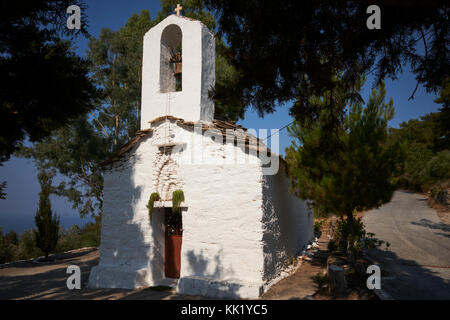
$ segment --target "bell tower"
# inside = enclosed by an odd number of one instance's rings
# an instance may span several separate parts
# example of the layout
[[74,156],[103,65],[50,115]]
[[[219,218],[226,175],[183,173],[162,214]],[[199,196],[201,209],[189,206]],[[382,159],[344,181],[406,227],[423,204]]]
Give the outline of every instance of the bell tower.
[[181,118],[187,121],[195,121],[212,122],[214,117],[214,103],[208,96],[209,90],[213,88],[215,83],[215,45],[214,36],[205,25],[199,21],[176,15],[171,15],[152,28],[145,34],[143,48],[142,83],[141,129],[149,128],[149,121],[162,116],[169,115]]

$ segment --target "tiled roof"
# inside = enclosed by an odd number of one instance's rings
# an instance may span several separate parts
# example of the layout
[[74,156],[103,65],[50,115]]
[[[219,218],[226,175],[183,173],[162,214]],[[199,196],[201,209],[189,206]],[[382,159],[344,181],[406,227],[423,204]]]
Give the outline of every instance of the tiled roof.
[[225,139],[231,139],[235,141],[235,144],[245,145],[246,150],[252,149],[258,152],[264,151],[270,155],[271,151],[261,140],[252,135],[247,133],[247,129],[231,121],[215,120],[211,123],[197,122],[189,121],[169,115],[170,116],[162,116],[149,121],[151,128],[143,130],[138,130],[136,136],[124,145],[108,159],[99,165],[104,166],[109,165],[121,159],[137,145],[144,138],[153,131],[152,126],[159,122],[168,120],[174,122],[181,127],[193,130],[196,125],[202,125],[202,133],[206,131],[217,131],[218,134],[222,134]]

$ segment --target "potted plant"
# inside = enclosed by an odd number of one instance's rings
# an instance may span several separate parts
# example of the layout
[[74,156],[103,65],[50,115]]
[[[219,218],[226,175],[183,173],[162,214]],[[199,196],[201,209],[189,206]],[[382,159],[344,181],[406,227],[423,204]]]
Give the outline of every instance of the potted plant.
[[149,211],[150,222],[152,219],[152,215],[154,207],[154,202],[160,200],[160,197],[158,193],[156,192],[155,192],[151,194],[148,202],[147,207]]
[[181,190],[174,190],[172,194],[172,206],[175,214],[176,213],[181,213],[181,203],[185,201],[184,192]]

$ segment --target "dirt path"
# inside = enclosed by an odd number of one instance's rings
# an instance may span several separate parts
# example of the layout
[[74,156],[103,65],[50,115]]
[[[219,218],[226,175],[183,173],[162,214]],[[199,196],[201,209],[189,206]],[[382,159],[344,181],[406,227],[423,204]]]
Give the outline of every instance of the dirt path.
[[[0,299],[107,299],[153,299],[157,300],[186,299],[205,299],[204,297],[194,296],[185,296],[177,294],[174,289],[159,291],[154,288],[147,288],[135,290],[117,289],[94,289],[86,288],[91,268],[99,263],[99,251],[95,248],[77,250],[67,253],[56,255],[56,260],[52,262],[40,263],[29,261],[15,262],[0,266]],[[317,259],[316,254],[311,261],[298,260],[302,265],[298,271],[276,284],[260,298],[265,299],[311,299],[318,287],[311,278],[322,270],[323,266]],[[69,276],[66,272],[68,265],[78,265],[81,270],[81,276],[82,290],[69,290],[66,286],[66,281]],[[326,243],[320,243],[321,249],[326,248]],[[316,249],[316,253],[322,251]]]
[[[102,300],[107,299],[164,300],[205,299],[205,297],[180,295],[176,293],[175,289],[157,290],[157,288],[147,288],[135,290],[119,289],[94,289],[86,288],[91,268],[99,263],[99,251],[95,248],[88,248],[57,255],[55,262],[37,263],[32,261],[16,262],[0,266],[0,299],[98,299]],[[261,298],[271,300],[307,299],[331,299],[325,294],[318,294],[318,285],[314,282],[313,277],[319,275],[324,277],[326,269],[326,261],[328,254],[327,245],[329,240],[327,227],[319,239],[318,246],[308,251],[309,256],[305,256],[296,259],[296,263],[300,265],[294,273],[272,286]],[[80,266],[82,290],[70,290],[65,286],[68,276],[66,272],[68,265],[75,265]],[[363,299],[367,298],[356,293],[350,292],[341,299]]]
[[[302,258],[297,260],[300,265],[296,272],[276,284],[260,298],[264,299],[291,300],[297,299],[308,300],[329,300],[333,299],[344,300],[367,300],[378,299],[375,294],[365,287],[365,280],[356,275],[349,278],[349,287],[345,293],[337,297],[331,296],[328,292],[327,285],[323,286],[326,281],[327,259],[329,255],[328,243],[334,232],[330,226],[336,221],[336,218],[330,218],[324,222],[322,229],[322,234],[318,240],[318,247],[311,249],[308,257],[303,256]],[[323,283],[320,288],[317,282],[312,279],[314,278]]]
[[[73,299],[77,300],[86,299],[136,299],[134,300],[147,299],[163,300],[168,299],[203,299],[202,297],[177,295],[173,290],[167,290],[159,291],[152,288],[147,288],[135,290],[115,289],[90,289],[86,287],[88,280],[90,269],[98,263],[99,254],[98,249],[90,248],[57,255],[55,262],[38,263],[30,261],[12,263],[0,266],[0,299]],[[66,281],[69,275],[66,272],[68,265],[78,265],[81,270],[81,276],[82,290],[69,290],[66,286]]]
[[323,266],[326,265],[326,254],[325,256],[327,242],[323,241],[319,241],[319,248],[312,251],[312,256],[304,259],[299,258],[297,261],[300,265],[296,272],[280,281],[271,287],[266,293],[261,296],[261,299],[276,300],[294,300],[298,299],[302,300],[306,299],[310,300],[314,299],[314,294],[317,292],[318,288],[317,284],[313,281],[313,277],[318,274],[321,274],[327,269]]

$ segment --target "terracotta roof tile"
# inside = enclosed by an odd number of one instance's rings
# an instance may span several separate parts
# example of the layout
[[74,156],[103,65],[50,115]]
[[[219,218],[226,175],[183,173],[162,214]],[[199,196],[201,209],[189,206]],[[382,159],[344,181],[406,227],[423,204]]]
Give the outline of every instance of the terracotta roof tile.
[[[194,129],[195,125],[201,124],[203,132],[210,130],[216,130],[225,138],[230,138],[234,140],[236,144],[245,144],[246,150],[256,150],[258,153],[263,151],[270,155],[271,153],[270,149],[259,139],[252,135],[247,133],[247,129],[231,121],[213,120],[213,123],[186,121],[184,119],[172,116],[161,116],[149,121],[151,127],[155,124],[161,121],[168,120],[174,121],[178,125],[187,129]],[[154,130],[150,128],[143,130],[138,130],[135,137],[124,145],[115,153],[111,157],[100,164],[102,166],[109,165],[120,160],[148,135]]]

